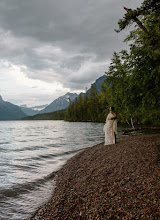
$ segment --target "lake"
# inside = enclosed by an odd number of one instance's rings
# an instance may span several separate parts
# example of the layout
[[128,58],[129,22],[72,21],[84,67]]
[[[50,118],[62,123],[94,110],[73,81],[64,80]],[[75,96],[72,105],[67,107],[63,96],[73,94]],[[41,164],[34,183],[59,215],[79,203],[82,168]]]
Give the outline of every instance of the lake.
[[[54,121],[49,120],[47,121],[0,121],[0,219],[24,219],[29,218],[34,211],[51,197],[55,184],[55,172],[59,170],[64,165],[66,161],[77,153],[88,147],[95,145],[104,141],[103,123],[77,122]],[[118,137],[122,135],[122,130],[126,128],[118,125]],[[138,134],[144,134],[140,130]],[[137,134],[137,132],[133,132],[131,135]],[[151,133],[152,131],[147,131],[144,132]]]
[[63,164],[71,157],[82,150],[86,148],[102,142],[104,142],[103,123],[85,123],[57,121],[51,121],[0,121],[0,219],[25,219],[41,205],[50,198],[55,184],[54,177],[54,172],[60,169]]

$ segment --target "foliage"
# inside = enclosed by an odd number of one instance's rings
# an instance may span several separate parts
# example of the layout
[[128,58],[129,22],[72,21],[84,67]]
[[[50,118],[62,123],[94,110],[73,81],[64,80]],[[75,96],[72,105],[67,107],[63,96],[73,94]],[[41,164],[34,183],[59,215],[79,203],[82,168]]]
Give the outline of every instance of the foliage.
[[[124,8],[127,12],[122,19],[120,19],[118,23],[119,27],[119,30],[115,30],[118,32],[122,31],[124,29],[129,25],[133,24],[133,22],[137,22],[137,18],[138,19],[143,16],[147,16],[155,14],[155,15],[157,14],[158,15],[160,7],[160,2],[156,0],[144,0],[144,1],[141,6],[142,7],[135,9],[137,10],[127,9],[124,6]],[[143,27],[140,28],[144,29],[143,28]],[[143,22],[142,25],[143,26]],[[145,26],[144,28],[145,29]]]
[[123,19],[118,22],[119,26],[119,31],[123,30],[126,26],[135,22],[139,25],[131,31],[129,35],[124,41],[126,42],[130,42],[130,51],[128,52],[124,50],[118,53],[114,52],[112,60],[109,70],[106,74],[107,76],[102,87],[102,92],[98,93],[97,92],[93,85],[89,96],[81,97],[76,102],[72,103],[67,111],[67,115],[66,120],[79,121],[95,121],[104,122],[107,112],[107,108],[113,105],[118,113],[118,120],[121,122],[127,122],[131,119],[137,123],[160,123],[160,88],[160,33],[160,2],[155,0],[144,0],[140,8],[135,9],[137,10],[126,9],[127,11]]
[[49,113],[39,114],[33,116],[29,116],[22,119],[23,120],[64,120],[65,114],[65,110],[60,110],[58,111],[53,112]]
[[[160,95],[160,61],[159,63],[160,57],[160,3],[156,1],[151,1],[145,0],[142,5],[142,7],[133,12],[137,16],[141,15],[141,21],[145,26],[147,33],[139,27],[130,32],[130,35],[124,40],[127,42],[131,41],[129,55],[126,51],[122,51],[118,54],[114,53],[111,65],[107,74],[111,88],[110,88],[112,95],[111,101],[118,111],[120,115],[120,120],[127,119],[131,116],[133,117],[135,122],[139,122],[144,123],[149,122],[151,123],[160,122],[159,116],[160,110],[160,103],[159,99]],[[128,22],[130,22],[129,17],[130,16],[133,11],[128,11],[128,12],[124,19],[119,22],[119,26],[121,30],[125,28],[126,27],[125,22],[128,18]],[[121,25],[125,25],[122,29]]]
[[83,97],[81,94],[77,100],[70,104],[69,108],[66,111],[66,115],[65,120],[70,121],[85,121],[100,122],[104,122],[105,120],[105,116],[103,110],[104,95],[101,93],[98,94],[97,90],[95,85],[91,85],[91,88],[89,94],[86,92]]

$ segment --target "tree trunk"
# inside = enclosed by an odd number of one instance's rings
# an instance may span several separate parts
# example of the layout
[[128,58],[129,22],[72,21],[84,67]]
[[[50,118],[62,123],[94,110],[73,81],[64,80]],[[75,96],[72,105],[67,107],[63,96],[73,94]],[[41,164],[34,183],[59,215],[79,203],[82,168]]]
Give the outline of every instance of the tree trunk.
[[147,29],[145,28],[141,22],[142,21],[138,21],[140,20],[136,17],[132,19],[138,24],[138,26],[146,33],[148,33]]
[[[134,15],[133,15],[132,19],[136,22],[141,29],[146,33],[148,33],[147,29],[146,29],[140,20]],[[130,9],[129,9],[125,7],[124,8],[128,13],[134,10]]]

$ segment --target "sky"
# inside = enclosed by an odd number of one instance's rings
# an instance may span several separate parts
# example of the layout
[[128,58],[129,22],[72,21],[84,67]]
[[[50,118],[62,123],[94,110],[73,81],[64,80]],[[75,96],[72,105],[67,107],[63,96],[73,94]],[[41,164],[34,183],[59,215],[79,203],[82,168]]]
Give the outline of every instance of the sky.
[[134,9],[140,6],[143,0],[44,0],[0,0],[0,94],[5,101],[9,101],[14,104],[21,105],[27,104],[28,107],[51,103],[52,101],[68,92],[79,93],[87,88],[98,78],[107,72],[114,51],[118,52],[129,47],[123,41],[129,32],[129,27],[117,34],[114,30],[118,28],[118,20],[124,16],[125,12],[123,6]]

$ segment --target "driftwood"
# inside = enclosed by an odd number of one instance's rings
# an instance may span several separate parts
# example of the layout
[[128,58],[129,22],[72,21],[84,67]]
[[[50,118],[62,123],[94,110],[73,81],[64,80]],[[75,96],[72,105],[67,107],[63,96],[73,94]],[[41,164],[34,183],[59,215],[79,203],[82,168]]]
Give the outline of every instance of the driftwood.
[[123,135],[125,135],[132,132],[142,130],[160,130],[160,127],[141,127],[137,128],[131,128],[127,130],[123,131]]

